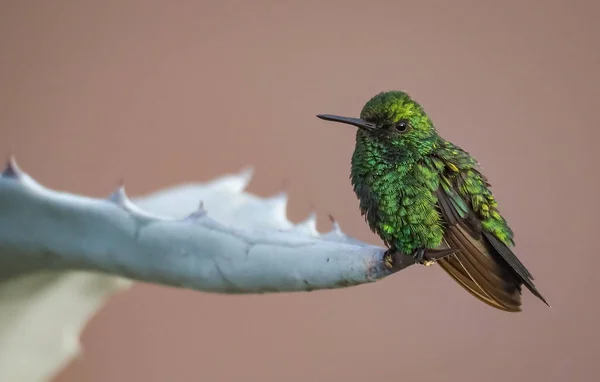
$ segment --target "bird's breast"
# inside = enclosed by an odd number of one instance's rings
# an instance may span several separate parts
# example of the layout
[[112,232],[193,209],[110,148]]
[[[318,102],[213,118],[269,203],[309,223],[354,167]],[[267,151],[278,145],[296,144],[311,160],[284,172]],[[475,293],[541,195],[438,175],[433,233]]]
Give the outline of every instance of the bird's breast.
[[407,252],[411,252],[416,248],[438,246],[441,241],[443,233],[439,225],[440,217],[436,207],[437,200],[434,193],[435,185],[416,164],[391,164],[381,160],[377,155],[370,155],[360,152],[353,156],[351,177],[354,191],[359,200],[360,210],[365,217],[372,231],[378,234],[385,243]]

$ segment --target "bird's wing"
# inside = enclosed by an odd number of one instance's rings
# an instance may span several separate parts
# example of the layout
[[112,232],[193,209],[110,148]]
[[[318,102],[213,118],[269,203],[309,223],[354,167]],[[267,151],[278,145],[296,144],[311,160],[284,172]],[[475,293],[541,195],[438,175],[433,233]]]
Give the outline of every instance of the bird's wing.
[[461,285],[472,294],[489,305],[505,311],[517,312],[521,310],[521,285],[525,284],[536,296],[545,301],[533,284],[531,275],[510,249],[492,233],[482,228],[480,217],[474,211],[472,203],[457,192],[458,185],[450,178],[442,176],[442,180],[436,192],[439,209],[447,225],[444,236],[444,240],[449,247],[461,249],[458,253],[439,260],[438,264]]

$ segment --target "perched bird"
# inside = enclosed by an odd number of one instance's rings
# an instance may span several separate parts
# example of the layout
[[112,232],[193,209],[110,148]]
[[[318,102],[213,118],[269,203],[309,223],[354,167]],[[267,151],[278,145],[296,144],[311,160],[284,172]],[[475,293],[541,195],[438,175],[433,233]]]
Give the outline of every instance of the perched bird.
[[477,161],[465,151],[440,136],[423,108],[405,92],[390,91],[377,94],[364,105],[359,119],[322,114],[316,117],[358,127],[354,152],[351,161],[351,181],[359,202],[361,212],[370,227],[388,247],[387,256],[393,253],[413,256],[417,264],[430,265],[435,261],[464,288],[484,302],[501,310],[513,312],[521,311],[521,288],[523,284],[536,296],[548,304],[533,284],[533,277],[510,248],[514,246],[512,230],[501,215],[487,179],[480,171]]

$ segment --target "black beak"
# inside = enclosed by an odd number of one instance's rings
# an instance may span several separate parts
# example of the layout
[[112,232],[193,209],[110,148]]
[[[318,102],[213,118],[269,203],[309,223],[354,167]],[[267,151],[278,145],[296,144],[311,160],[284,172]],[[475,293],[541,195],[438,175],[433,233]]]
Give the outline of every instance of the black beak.
[[362,119],[345,117],[326,114],[320,114],[316,117],[328,121],[332,121],[352,125],[357,127],[368,132],[372,132],[376,130],[376,125],[363,120]]

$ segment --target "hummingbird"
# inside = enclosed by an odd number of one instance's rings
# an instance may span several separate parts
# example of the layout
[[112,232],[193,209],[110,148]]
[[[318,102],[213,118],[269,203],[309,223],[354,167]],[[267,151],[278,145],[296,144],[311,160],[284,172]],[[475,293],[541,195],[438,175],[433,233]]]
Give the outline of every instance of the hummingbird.
[[363,106],[359,119],[326,114],[316,115],[323,120],[337,122],[357,127],[350,177],[353,189],[359,201],[359,208],[370,229],[379,236],[388,248],[384,257],[388,266],[392,267],[392,254],[412,256],[415,262],[427,266],[436,263],[460,285],[478,299],[502,311],[521,312],[521,288],[524,284],[531,292],[549,306],[534,284],[532,275],[513,252],[514,234],[504,217],[500,214],[497,202],[490,189],[491,185],[482,173],[478,162],[469,153],[441,137],[421,105],[403,91],[387,91],[374,96]]

